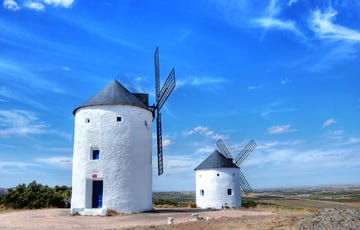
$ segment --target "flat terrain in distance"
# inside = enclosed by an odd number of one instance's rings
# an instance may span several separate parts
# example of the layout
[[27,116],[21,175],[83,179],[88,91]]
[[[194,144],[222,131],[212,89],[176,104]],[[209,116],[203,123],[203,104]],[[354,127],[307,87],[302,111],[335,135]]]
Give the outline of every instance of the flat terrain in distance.
[[347,208],[356,210],[360,210],[360,186],[330,186],[326,187],[312,187],[294,188],[290,188],[266,190],[258,190],[245,198],[256,200],[255,201],[259,204],[272,204],[282,206],[294,207],[311,209],[316,210],[327,208],[336,208],[343,209]]

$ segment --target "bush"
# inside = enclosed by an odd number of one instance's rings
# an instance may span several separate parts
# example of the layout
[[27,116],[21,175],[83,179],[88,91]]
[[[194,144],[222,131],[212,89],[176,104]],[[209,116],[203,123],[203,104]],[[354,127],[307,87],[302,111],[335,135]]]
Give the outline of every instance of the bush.
[[62,208],[66,207],[66,201],[70,199],[71,195],[71,188],[66,186],[56,186],[52,188],[46,185],[45,186],[35,181],[33,181],[27,185],[21,184],[14,188],[10,188],[6,193],[0,196],[0,204],[7,208],[20,209],[28,209],[49,208],[53,207]]
[[253,200],[242,200],[242,207],[247,208],[257,207],[255,206],[257,205],[256,202]]
[[154,199],[154,202],[152,202],[156,205],[164,205],[177,206],[178,204],[179,203],[166,199]]
[[187,207],[190,208],[196,208],[197,207],[195,202],[188,202]]

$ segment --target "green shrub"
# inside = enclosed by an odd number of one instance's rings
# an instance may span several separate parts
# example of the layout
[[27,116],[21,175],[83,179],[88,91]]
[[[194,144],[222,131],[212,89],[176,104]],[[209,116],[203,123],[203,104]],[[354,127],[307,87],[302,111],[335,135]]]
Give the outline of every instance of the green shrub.
[[167,199],[163,199],[159,198],[161,199],[154,199],[153,203],[156,205],[166,205],[177,206],[178,204],[178,203]]
[[257,207],[255,206],[257,205],[256,202],[254,200],[244,199],[242,201],[242,207],[247,208]]
[[45,186],[35,181],[33,181],[27,185],[23,184],[18,185],[14,188],[10,188],[7,192],[0,196],[0,204],[7,208],[20,209],[29,209],[48,208],[52,207],[63,208],[67,206],[66,201],[70,200],[71,194],[71,188],[66,186],[56,186],[52,188],[46,185]]

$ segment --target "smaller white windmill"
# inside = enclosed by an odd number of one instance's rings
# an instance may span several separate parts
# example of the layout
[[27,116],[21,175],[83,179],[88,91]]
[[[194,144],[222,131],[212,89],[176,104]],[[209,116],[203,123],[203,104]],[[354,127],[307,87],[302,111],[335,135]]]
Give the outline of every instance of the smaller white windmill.
[[246,179],[240,168],[241,164],[245,159],[257,146],[254,140],[251,140],[244,148],[244,149],[233,158],[230,152],[222,140],[220,138],[216,143],[218,148],[195,169],[196,181],[196,205],[201,208],[214,208],[218,209],[226,207],[233,207],[237,208],[241,207],[241,189],[246,195],[253,191]]

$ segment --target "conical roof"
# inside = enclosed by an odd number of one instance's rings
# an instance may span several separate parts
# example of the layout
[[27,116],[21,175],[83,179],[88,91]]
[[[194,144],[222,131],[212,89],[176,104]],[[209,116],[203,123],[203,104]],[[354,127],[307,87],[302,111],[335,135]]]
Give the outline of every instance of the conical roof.
[[228,158],[227,158],[217,150],[215,150],[215,151],[194,169],[195,170],[203,169],[222,168],[239,168],[238,166],[233,163],[232,159]]
[[128,105],[140,107],[145,109],[149,109],[149,107],[139,100],[135,95],[130,92],[116,80],[114,80],[111,82],[104,88],[99,92],[92,97],[86,102],[78,107],[73,111],[74,115],[78,109],[89,106],[100,105]]

